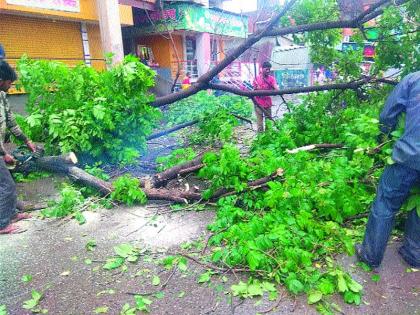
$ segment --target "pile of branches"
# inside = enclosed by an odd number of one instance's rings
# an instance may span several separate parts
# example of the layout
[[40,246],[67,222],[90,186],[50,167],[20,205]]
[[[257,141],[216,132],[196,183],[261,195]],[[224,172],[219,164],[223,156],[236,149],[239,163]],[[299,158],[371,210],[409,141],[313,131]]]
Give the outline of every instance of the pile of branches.
[[[190,202],[198,202],[202,200],[202,192],[199,188],[195,186],[191,189],[189,185],[182,189],[178,187],[169,188],[168,183],[173,180],[181,178],[198,171],[206,165],[202,162],[205,151],[192,160],[175,166],[156,174],[149,178],[140,179],[140,187],[146,195],[149,200],[163,200],[186,204]],[[13,170],[16,172],[45,171],[68,176],[72,181],[78,184],[95,189],[98,193],[105,196],[111,194],[114,190],[112,182],[103,180],[88,173],[77,166],[78,161],[74,153],[58,156],[46,156],[35,159]],[[273,180],[280,178],[283,174],[283,170],[279,169],[271,175],[248,182],[248,189],[253,190],[267,187],[267,183]],[[223,188],[216,191],[210,199],[214,200],[237,193],[233,190]]]

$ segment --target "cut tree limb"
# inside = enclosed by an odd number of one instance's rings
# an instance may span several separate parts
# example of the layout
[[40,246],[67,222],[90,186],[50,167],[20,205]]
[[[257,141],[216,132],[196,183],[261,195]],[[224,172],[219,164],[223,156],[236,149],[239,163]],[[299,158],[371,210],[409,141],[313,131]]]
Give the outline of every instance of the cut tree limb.
[[306,151],[310,151],[316,149],[333,149],[342,148],[345,146],[342,144],[331,144],[325,143],[323,144],[313,144],[296,148],[291,150],[287,149],[286,152],[290,154],[295,154],[299,152]]
[[[280,168],[273,173],[268,176],[252,181],[251,180],[248,184],[248,188],[251,189],[256,188],[256,187],[260,188],[266,185],[267,183],[276,179],[283,176],[284,172],[284,170]],[[214,193],[210,199],[213,200],[218,199],[222,197],[228,196],[236,193],[236,191],[232,189],[221,188]]]
[[190,161],[177,165],[166,170],[153,176],[151,182],[149,186],[156,188],[160,187],[166,184],[170,180],[174,179],[178,177],[178,175],[184,175],[190,172],[194,172],[204,166],[202,160],[203,162],[203,157],[205,153],[210,151],[205,151],[200,153],[197,157]]

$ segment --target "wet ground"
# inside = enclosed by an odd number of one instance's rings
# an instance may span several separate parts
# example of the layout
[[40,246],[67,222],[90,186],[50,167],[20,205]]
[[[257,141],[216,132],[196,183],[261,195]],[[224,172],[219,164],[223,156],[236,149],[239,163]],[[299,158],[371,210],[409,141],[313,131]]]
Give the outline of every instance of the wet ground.
[[[109,210],[101,209],[85,212],[86,224],[80,225],[74,220],[42,220],[35,213],[33,218],[19,224],[26,231],[21,234],[0,237],[0,305],[5,303],[10,315],[32,314],[23,308],[24,301],[30,300],[32,289],[44,294],[38,305],[39,311],[46,310],[53,315],[119,314],[126,303],[134,306],[134,293],[144,295],[153,302],[149,306],[151,314],[197,315],[212,314],[222,315],[227,314],[317,314],[315,307],[308,306],[305,296],[291,297],[279,286],[280,298],[276,301],[269,301],[268,297],[242,300],[231,295],[230,286],[246,279],[246,274],[214,274],[209,282],[198,283],[201,274],[208,268],[189,259],[186,270],[174,269],[168,270],[160,263],[163,258],[178,252],[200,253],[209,233],[206,228],[214,219],[214,210],[210,208],[198,211],[192,207],[179,211],[162,202],[151,202],[145,207],[118,207]],[[363,302],[359,307],[344,304],[340,296],[333,296],[329,301],[338,304],[341,314],[420,314],[420,271],[408,269],[397,253],[398,241],[388,246],[383,265],[379,271],[379,281],[372,281],[372,274],[356,267],[354,257],[340,256],[336,260],[364,286]],[[56,198],[62,178],[49,178],[19,185],[19,193],[24,200],[35,202]],[[126,263],[127,269],[103,270],[106,260],[114,255],[114,247],[124,243],[130,243],[140,248],[141,256],[137,263]],[[168,153],[168,146],[179,145],[165,139],[160,139],[152,143],[153,153],[142,161],[143,168],[138,175],[150,174],[154,172],[156,156]],[[248,125],[241,133],[241,143],[245,149],[254,135]],[[21,279],[29,274],[33,280],[26,282]],[[86,244],[95,242],[96,246],[87,249]],[[277,116],[281,116],[285,109],[279,108]],[[122,171],[133,172],[127,169]]]
[[[119,314],[124,304],[134,305],[133,293],[145,294],[152,302],[150,309],[151,314],[257,314],[272,309],[268,314],[316,314],[315,309],[307,305],[304,297],[293,298],[284,293],[279,301],[271,302],[268,298],[241,300],[230,295],[229,288],[240,279],[246,279],[246,275],[219,274],[213,276],[210,282],[202,284],[196,283],[200,276],[207,268],[189,260],[186,270],[168,270],[159,263],[161,259],[179,251],[200,252],[202,248],[199,241],[205,240],[208,234],[206,227],[214,218],[214,210],[197,211],[193,209],[177,211],[165,203],[151,203],[143,207],[120,207],[109,210],[98,210],[94,212],[84,212],[88,222],[82,226],[73,220],[42,220],[36,217],[21,223],[26,232],[9,236],[0,236],[0,304],[6,304],[10,314],[31,314],[21,306],[30,298],[32,288],[44,294],[39,304],[41,309],[47,309],[50,314],[76,315],[89,314],[107,310],[107,314]],[[338,261],[364,285],[365,292],[362,305],[358,307],[343,304],[340,297],[334,297],[330,300],[340,305],[343,314],[420,314],[420,271],[408,270],[396,252],[399,243],[394,243],[389,246],[380,274],[379,282],[371,281],[372,274],[355,267],[353,257],[339,256]],[[138,263],[127,263],[127,270],[118,269],[109,271],[102,268],[108,258],[114,255],[113,247],[123,243],[136,244],[143,252]],[[54,198],[55,188],[60,180],[55,183],[48,179],[44,179],[37,183],[20,184],[19,190],[24,195],[38,200],[43,197]],[[86,244],[93,239],[96,245],[91,252],[86,249]],[[24,275],[32,275],[32,282],[21,281]],[[152,285],[154,276],[159,276],[160,285]]]

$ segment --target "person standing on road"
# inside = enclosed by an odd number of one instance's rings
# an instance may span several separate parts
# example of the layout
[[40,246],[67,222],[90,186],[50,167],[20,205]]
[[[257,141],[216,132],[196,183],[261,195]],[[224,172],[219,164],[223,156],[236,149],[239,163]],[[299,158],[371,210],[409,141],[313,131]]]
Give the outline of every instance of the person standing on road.
[[6,96],[6,93],[17,78],[15,71],[10,66],[7,62],[0,60],[0,234],[9,234],[18,232],[18,229],[11,223],[30,217],[23,213],[17,213],[16,206],[17,201],[16,188],[14,181],[6,165],[9,164],[13,164],[16,162],[13,157],[6,150],[4,146],[5,137],[7,129],[16,137],[25,142],[27,146],[32,152],[36,152],[36,146],[26,137],[17,124],[15,119],[10,109],[10,106]]
[[[265,129],[264,119],[272,119],[272,100],[270,96],[261,96],[259,97],[255,97],[253,98],[256,116],[257,118],[257,131],[262,133]],[[272,66],[270,62],[266,61],[262,64],[262,68],[260,74],[254,79],[253,86],[255,90],[278,90],[278,86],[275,78],[271,74],[271,68]]]
[[[387,135],[395,129],[399,118],[405,113],[405,129],[403,135],[396,142],[393,149],[392,159],[395,163],[386,167],[380,179],[376,198],[372,206],[365,233],[363,244],[355,244],[356,254],[359,260],[374,268],[379,267],[383,259],[386,246],[394,224],[395,216],[409,196],[411,188],[420,182],[420,71],[406,75],[395,88],[387,100],[383,110],[380,115],[381,133]],[[420,267],[420,219],[417,209],[413,209],[408,215],[406,223],[404,244],[399,248],[399,253],[408,264],[416,268]]]

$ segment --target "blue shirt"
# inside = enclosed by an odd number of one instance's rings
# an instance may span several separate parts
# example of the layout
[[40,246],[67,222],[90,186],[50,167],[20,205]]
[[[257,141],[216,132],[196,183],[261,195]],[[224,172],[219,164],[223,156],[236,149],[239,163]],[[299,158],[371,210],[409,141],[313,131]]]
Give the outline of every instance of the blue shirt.
[[0,43],[0,60],[5,58],[5,52],[3,47]]
[[392,92],[388,98],[380,115],[381,131],[387,134],[395,129],[401,114],[405,112],[405,127],[404,132],[400,139],[394,145],[392,157],[395,162],[402,164],[413,169],[420,170],[420,70],[404,77]]

